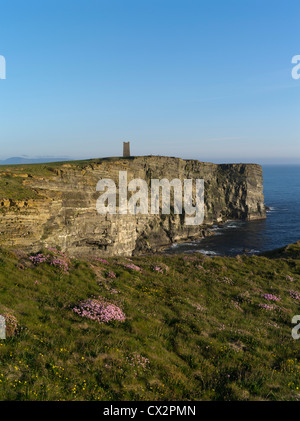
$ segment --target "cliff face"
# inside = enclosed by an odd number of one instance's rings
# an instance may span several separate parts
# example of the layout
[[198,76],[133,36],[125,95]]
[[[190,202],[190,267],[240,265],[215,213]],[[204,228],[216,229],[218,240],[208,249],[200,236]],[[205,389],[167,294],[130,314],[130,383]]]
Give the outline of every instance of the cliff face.
[[[202,237],[211,223],[224,222],[229,219],[257,219],[265,217],[262,170],[260,166],[255,164],[233,164],[219,165],[175,158],[150,156],[125,159],[115,158],[58,164],[30,165],[19,167],[4,167],[0,175],[0,245],[24,248],[29,251],[37,251],[42,247],[59,247],[73,256],[95,255],[131,255],[138,252],[155,251],[176,241],[183,241]],[[193,179],[202,178],[205,182],[205,217],[203,226],[185,226],[183,215],[140,215],[99,215],[96,209],[96,202],[101,193],[96,191],[97,182],[104,178],[113,179],[118,187],[119,171],[128,171],[128,181],[134,178],[145,179],[150,187],[151,179]]]

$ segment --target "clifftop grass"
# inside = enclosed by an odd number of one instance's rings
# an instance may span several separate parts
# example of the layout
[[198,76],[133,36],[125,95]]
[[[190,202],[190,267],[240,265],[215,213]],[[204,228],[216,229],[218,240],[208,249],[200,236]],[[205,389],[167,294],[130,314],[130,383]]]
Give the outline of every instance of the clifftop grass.
[[[45,260],[31,259],[22,252],[0,251],[0,313],[14,316],[18,322],[18,333],[0,342],[0,400],[300,400],[300,342],[291,338],[292,317],[299,313],[300,275],[300,242],[289,248],[291,254],[284,249],[270,257],[261,256],[219,257],[209,258],[200,254],[171,256],[161,255],[132,258],[107,258],[105,262],[91,257],[90,261],[73,260],[65,265],[59,264],[52,252],[42,251],[44,255],[54,256]],[[114,321],[102,324],[74,312],[73,308],[91,298],[100,298],[122,309],[126,317],[125,321]]]
[[106,161],[117,161],[123,158],[103,158],[101,159],[96,159],[73,161],[63,161],[40,164],[27,164],[5,165],[0,165],[0,199],[10,199],[14,200],[33,199],[40,198],[39,194],[29,186],[23,185],[27,178],[36,177],[51,178],[56,175],[59,170],[64,168],[64,166],[71,167],[78,169],[83,169],[91,165]]
[[[48,163],[25,164],[5,165],[0,165],[0,199],[14,199],[19,200],[40,198],[37,192],[28,185],[27,181],[34,177],[50,179],[58,175],[59,172],[65,169],[84,170],[93,166],[101,164],[107,164],[114,163],[118,164],[122,167],[123,161],[133,161],[142,158],[154,158],[158,160],[171,159],[189,163],[186,168],[191,170],[194,164],[198,162],[197,160],[184,160],[179,158],[159,156],[153,156],[149,156],[113,157],[100,158],[81,160],[52,162]],[[229,170],[232,180],[237,176],[240,181],[246,181],[245,169],[240,169],[238,164],[221,164],[215,166],[219,169],[217,175],[219,183],[225,181],[228,176],[225,170]],[[209,166],[216,164],[206,163],[201,164]],[[247,164],[248,167],[255,166],[257,164]]]

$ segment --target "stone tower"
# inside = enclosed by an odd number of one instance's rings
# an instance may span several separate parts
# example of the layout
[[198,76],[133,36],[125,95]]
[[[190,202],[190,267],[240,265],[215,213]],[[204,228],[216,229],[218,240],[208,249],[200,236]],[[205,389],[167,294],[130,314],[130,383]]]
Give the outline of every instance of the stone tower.
[[123,142],[123,157],[130,157],[130,142]]

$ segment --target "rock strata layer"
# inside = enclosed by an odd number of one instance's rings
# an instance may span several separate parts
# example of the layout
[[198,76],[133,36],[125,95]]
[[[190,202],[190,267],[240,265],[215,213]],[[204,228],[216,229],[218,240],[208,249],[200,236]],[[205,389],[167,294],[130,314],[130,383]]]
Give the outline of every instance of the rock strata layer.
[[[55,164],[31,165],[19,167],[3,167],[0,176],[1,185],[0,196],[0,237],[1,245],[6,247],[21,248],[31,252],[37,251],[44,247],[57,247],[73,256],[121,255],[128,256],[140,253],[158,251],[174,242],[180,242],[200,238],[208,234],[208,227],[216,223],[222,223],[233,219],[248,220],[265,218],[262,167],[255,164],[215,164],[169,157],[148,156],[123,159],[115,158]],[[96,209],[96,203],[100,193],[96,191],[97,182],[105,177],[114,180],[118,188],[119,171],[127,171],[128,182],[134,178],[146,180],[150,191],[151,179],[180,179],[182,183],[186,179],[204,179],[205,191],[205,218],[202,226],[187,226],[184,222],[184,215],[175,215],[171,205],[171,214],[145,215],[99,215]]]

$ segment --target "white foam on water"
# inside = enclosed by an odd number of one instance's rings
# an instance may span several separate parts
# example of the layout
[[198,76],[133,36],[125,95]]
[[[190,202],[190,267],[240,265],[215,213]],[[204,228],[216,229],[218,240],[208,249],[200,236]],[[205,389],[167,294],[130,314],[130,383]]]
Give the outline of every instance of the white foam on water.
[[239,228],[242,226],[244,221],[236,222],[238,221],[228,221],[222,228],[222,229],[226,229]]
[[202,249],[198,250],[198,249],[194,251],[205,255],[211,255],[216,256],[219,254],[217,253],[216,252]]

